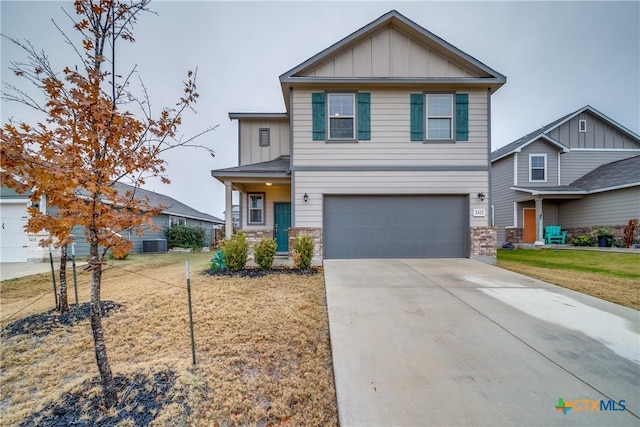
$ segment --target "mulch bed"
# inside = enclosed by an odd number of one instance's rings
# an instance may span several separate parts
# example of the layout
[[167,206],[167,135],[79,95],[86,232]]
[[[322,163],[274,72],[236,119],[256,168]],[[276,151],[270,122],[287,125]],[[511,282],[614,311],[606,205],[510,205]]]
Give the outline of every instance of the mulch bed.
[[[90,318],[90,303],[86,302],[77,307],[70,305],[68,312],[61,315],[55,309],[42,313],[35,314],[16,321],[7,325],[2,329],[1,336],[6,339],[18,335],[23,335],[28,334],[38,336],[48,335],[53,330],[65,326],[72,326],[86,319]],[[121,308],[123,305],[110,301],[101,301],[100,305],[102,317],[106,317],[113,312]]]
[[[84,382],[78,392],[65,394],[59,401],[50,403],[40,411],[31,415],[21,423],[20,427],[42,426],[49,427],[88,426],[112,426],[124,421],[127,425],[142,426],[148,426],[156,417],[165,405],[174,402],[169,393],[175,384],[176,376],[174,371],[166,370],[154,374],[152,379],[140,374],[135,374],[132,379],[119,376],[115,378],[119,400],[118,406],[114,415],[108,416],[104,407],[99,379],[95,378]],[[187,414],[191,411],[187,404],[182,403]]]
[[317,274],[319,272],[318,268],[313,267],[303,270],[295,268],[276,267],[270,269],[262,270],[258,268],[246,268],[237,272],[233,272],[227,269],[214,271],[215,270],[210,269],[203,271],[202,275],[216,276],[239,277],[263,277],[272,274],[292,274],[304,276],[309,276]]

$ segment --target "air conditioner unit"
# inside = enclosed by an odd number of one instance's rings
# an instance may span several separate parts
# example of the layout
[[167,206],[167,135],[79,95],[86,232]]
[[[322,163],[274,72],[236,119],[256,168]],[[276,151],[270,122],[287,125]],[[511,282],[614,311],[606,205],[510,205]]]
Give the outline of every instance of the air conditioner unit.
[[163,253],[167,252],[167,239],[153,239],[151,240],[143,240],[143,248],[142,253]]

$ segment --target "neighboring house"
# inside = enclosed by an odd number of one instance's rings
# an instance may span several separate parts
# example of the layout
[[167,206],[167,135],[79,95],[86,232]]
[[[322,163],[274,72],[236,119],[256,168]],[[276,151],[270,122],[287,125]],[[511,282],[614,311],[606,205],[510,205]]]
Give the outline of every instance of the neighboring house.
[[[240,226],[240,205],[234,204],[232,207],[232,219],[233,227],[237,230]],[[222,214],[226,216],[226,211],[225,210]]]
[[629,220],[640,218],[640,137],[590,106],[585,106],[497,150],[492,153],[492,200],[495,224],[498,229],[498,241],[542,243],[545,225],[560,225],[571,234],[586,232],[597,226],[607,226],[617,229],[619,235]]
[[[39,261],[48,259],[47,249],[39,247],[38,242],[47,234],[35,234],[24,232],[24,226],[28,218],[27,207],[29,203],[28,195],[19,195],[7,188],[2,188],[0,203],[3,227],[2,232],[0,262],[14,262]],[[200,212],[170,197],[147,190],[139,188],[134,191],[138,199],[148,199],[152,206],[164,206],[163,212],[153,217],[153,223],[160,228],[155,232],[146,227],[142,236],[132,231],[126,230],[119,234],[133,241],[133,253],[139,253],[144,252],[144,241],[154,241],[165,238],[164,230],[173,225],[199,226],[205,230],[205,245],[209,245],[214,242],[215,230],[223,227],[224,221],[214,216]],[[77,256],[85,256],[89,254],[88,244],[84,239],[83,231],[79,229],[72,232],[76,237],[75,251]],[[115,187],[121,192],[131,191],[135,188],[119,183]],[[46,205],[46,199],[39,204],[41,211],[54,211]],[[147,251],[155,252],[156,245],[147,243]]]
[[464,257],[495,256],[495,228],[490,226],[488,212],[490,136],[490,95],[507,81],[504,76],[426,30],[396,11],[391,11],[280,76],[286,111],[282,113],[230,113],[228,117],[239,122],[239,166],[211,171],[226,188],[226,235],[232,232],[232,190],[240,191],[240,226],[252,242],[262,237],[275,237],[278,253],[290,252],[292,239],[301,232],[314,237],[316,259],[329,258]]

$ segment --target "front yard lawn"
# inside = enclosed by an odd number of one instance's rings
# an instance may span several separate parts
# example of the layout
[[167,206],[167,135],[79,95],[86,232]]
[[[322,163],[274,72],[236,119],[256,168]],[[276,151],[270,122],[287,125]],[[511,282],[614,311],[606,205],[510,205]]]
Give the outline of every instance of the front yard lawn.
[[622,305],[636,309],[640,309],[640,254],[573,250],[558,250],[545,248],[537,250],[531,249],[522,249],[510,251],[504,250],[498,250],[498,266],[513,271]]
[[[42,275],[2,282],[0,305],[2,330],[0,384],[0,417],[3,425],[18,425],[27,419],[26,425],[66,425],[79,419],[88,425],[174,425],[212,426],[221,425],[338,425],[330,350],[326,303],[322,273],[311,275],[271,274],[261,277],[201,276],[212,254],[168,254],[164,255],[134,255],[123,261],[110,261],[103,278],[102,299],[117,304],[103,320],[111,366],[120,385],[121,408],[107,412],[96,406],[102,388],[95,382],[97,371],[89,321],[80,319],[64,325],[31,330],[9,336],[6,326],[30,315],[39,315],[53,308],[50,277]],[[190,260],[197,363],[194,369],[191,358],[184,259]],[[83,272],[80,276],[80,301],[88,301],[90,276]],[[13,313],[31,303],[28,307],[9,319]],[[47,423],[53,417],[56,423]]]

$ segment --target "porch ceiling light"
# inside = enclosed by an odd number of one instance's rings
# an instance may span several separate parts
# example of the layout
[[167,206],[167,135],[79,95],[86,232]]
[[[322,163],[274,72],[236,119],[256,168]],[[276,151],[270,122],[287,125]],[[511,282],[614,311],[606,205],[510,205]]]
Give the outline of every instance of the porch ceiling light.
[[303,199],[305,203],[308,201],[309,197],[307,193],[306,192],[303,196]]
[[479,198],[481,202],[483,202],[486,196],[485,195],[483,192],[479,192],[481,193],[478,193],[477,197]]
[[272,186],[273,183],[271,182],[266,182],[267,187],[268,186]]

